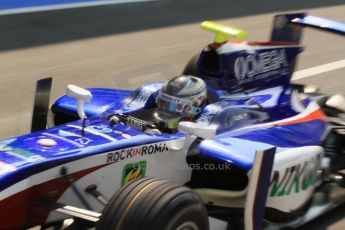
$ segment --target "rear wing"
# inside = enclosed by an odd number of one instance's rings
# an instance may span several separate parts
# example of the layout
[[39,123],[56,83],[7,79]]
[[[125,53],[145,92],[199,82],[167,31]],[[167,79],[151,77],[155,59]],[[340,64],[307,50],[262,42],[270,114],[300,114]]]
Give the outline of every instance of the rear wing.
[[293,14],[286,14],[276,15],[274,18],[272,32],[271,37],[271,41],[278,42],[293,42],[297,44],[300,43],[301,37],[302,27],[310,27],[339,34],[345,35],[345,23],[319,17],[310,15],[306,15],[305,13],[295,13]]
[[319,17],[310,15],[311,16],[306,16],[302,18],[296,18],[291,20],[291,23],[314,28],[321,30],[323,30],[336,33],[338,34],[345,35],[345,23]]

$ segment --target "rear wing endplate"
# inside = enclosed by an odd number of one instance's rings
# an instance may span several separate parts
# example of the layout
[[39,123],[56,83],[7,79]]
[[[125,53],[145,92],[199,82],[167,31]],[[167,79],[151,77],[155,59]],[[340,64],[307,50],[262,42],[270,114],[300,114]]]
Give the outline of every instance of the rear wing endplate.
[[298,44],[300,43],[302,31],[302,27],[309,27],[325,31],[327,31],[343,35],[345,35],[345,23],[310,15],[308,15],[305,13],[294,13],[290,14],[281,14],[274,17],[271,37],[271,41],[278,42],[292,42]]

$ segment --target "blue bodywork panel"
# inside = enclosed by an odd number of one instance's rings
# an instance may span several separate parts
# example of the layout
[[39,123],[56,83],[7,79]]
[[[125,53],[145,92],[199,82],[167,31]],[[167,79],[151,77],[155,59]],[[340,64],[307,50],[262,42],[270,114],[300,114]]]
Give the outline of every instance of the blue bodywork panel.
[[312,146],[321,144],[320,140],[327,127],[327,122],[316,120],[314,121],[268,128],[251,131],[239,135],[228,132],[217,136],[212,140],[207,140],[202,142],[199,147],[200,149],[200,154],[223,161],[227,161],[229,163],[244,169],[247,171],[251,169],[254,161],[256,151],[261,150],[265,150],[274,147],[278,147],[277,152],[283,151],[289,148],[294,148],[306,146]]
[[234,165],[243,169],[246,171],[250,170],[254,160],[256,150],[263,150],[268,149],[274,147],[268,144],[249,141],[243,140],[236,138],[230,136],[232,135],[221,135],[212,140],[207,140],[202,142],[199,147],[200,154],[204,156],[226,162],[232,165]]
[[[142,109],[146,109],[154,105],[154,101],[155,96],[161,87],[163,83],[151,83],[138,88],[137,90],[133,91],[128,90],[112,89],[94,88],[88,89],[93,95],[92,101],[89,103],[85,103],[84,106],[85,113],[88,117],[93,116],[98,116],[102,115],[106,116],[110,114],[117,113],[121,113],[125,114],[129,112],[133,112]],[[67,96],[62,96],[54,103],[52,107],[52,111],[72,116],[77,118],[77,104],[76,100]]]
[[[109,151],[113,151],[124,148],[175,139],[184,135],[180,133],[174,134],[150,135],[132,128],[119,124],[112,127],[109,125],[109,121],[97,118],[89,118],[86,123],[87,126],[84,137],[81,131],[82,125],[82,121],[78,121],[70,123],[47,130],[26,135],[0,142],[0,162],[14,166],[17,170],[0,175],[0,191],[9,186],[31,175],[52,167],[66,163],[84,157],[99,153],[103,153]],[[41,139],[50,139],[56,141],[57,145],[53,147],[44,147],[36,142]]]
[[316,145],[320,145],[321,143],[320,139],[325,131],[327,127],[327,122],[320,120],[311,120],[313,121],[304,122],[293,124],[272,127],[268,129],[261,129],[253,131],[248,132],[244,134],[236,135],[234,137],[245,140],[250,140],[256,142],[266,143],[275,146],[289,148],[307,146]]
[[[92,93],[93,97],[91,103],[85,103],[84,106],[85,114],[88,116],[96,116],[101,114],[108,109],[112,105],[117,103],[123,99],[126,98],[132,94],[132,90],[125,90],[101,88],[91,88],[87,89]],[[65,95],[61,97],[56,101],[52,107],[52,110],[55,114],[56,112],[66,114],[71,116],[78,117],[76,109],[77,105],[77,101],[76,100]]]
[[163,83],[150,83],[138,88],[138,89],[133,92],[130,97],[125,98],[119,102],[115,103],[106,110],[102,115],[104,116],[108,116],[112,114],[126,114],[144,109],[149,109],[156,106],[155,103],[155,99],[158,92],[162,87]]
[[[261,90],[278,86],[289,87],[295,58],[303,50],[302,47],[293,45],[284,47],[278,46],[269,46],[249,45],[245,43],[241,44],[236,44],[226,43],[220,47],[211,49],[207,48],[203,50],[198,61],[198,76],[210,82],[209,87],[215,92],[221,90],[231,93],[242,92],[251,92]],[[214,59],[218,59],[212,63],[207,59]]]

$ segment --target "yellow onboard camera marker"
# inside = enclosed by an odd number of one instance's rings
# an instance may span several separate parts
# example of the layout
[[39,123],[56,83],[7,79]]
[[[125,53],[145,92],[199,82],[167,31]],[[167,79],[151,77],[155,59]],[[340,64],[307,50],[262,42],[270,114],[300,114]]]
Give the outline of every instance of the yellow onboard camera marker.
[[215,22],[209,21],[205,21],[200,24],[201,28],[208,31],[213,32],[216,34],[214,39],[214,43],[222,43],[226,42],[231,38],[238,39],[242,39],[248,36],[248,32],[232,27],[226,26]]

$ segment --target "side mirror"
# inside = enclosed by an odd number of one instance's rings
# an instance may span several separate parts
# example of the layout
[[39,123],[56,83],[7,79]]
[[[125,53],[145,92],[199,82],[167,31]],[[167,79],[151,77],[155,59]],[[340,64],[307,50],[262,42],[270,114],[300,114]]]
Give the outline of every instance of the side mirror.
[[198,137],[200,137],[204,139],[212,139],[216,134],[216,130],[218,129],[214,126],[211,126],[203,124],[196,123],[192,122],[184,121],[179,123],[178,128],[179,131],[186,133],[190,135],[194,135]]
[[339,110],[343,112],[345,112],[345,97],[339,94],[337,94],[332,96],[327,100],[326,105],[332,108]]
[[184,121],[180,122],[178,126],[178,130],[187,134],[183,144],[179,147],[175,146],[170,146],[169,148],[173,151],[182,151],[180,150],[185,149],[188,147],[192,140],[192,136],[195,136],[200,137],[204,139],[212,139],[216,134],[217,127],[215,126],[211,126],[192,122]]
[[84,110],[84,105],[83,107],[84,102],[90,102],[92,98],[92,96],[91,92],[87,90],[77,86],[70,84],[67,86],[67,90],[66,92],[67,96],[77,99],[77,108],[78,116],[82,119],[86,118],[86,116]]

